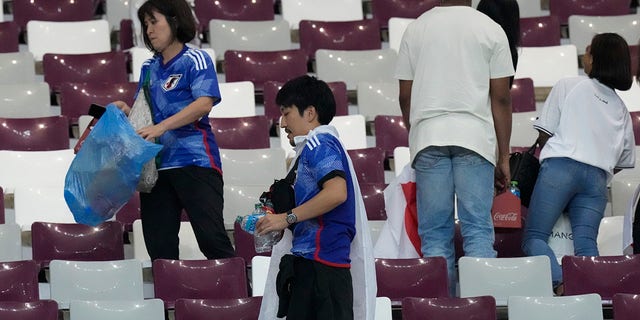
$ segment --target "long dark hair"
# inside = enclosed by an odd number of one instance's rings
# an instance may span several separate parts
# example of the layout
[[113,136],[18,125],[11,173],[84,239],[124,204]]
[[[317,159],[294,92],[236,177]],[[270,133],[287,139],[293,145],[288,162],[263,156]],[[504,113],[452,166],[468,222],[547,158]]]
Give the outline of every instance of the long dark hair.
[[501,26],[507,37],[509,44],[514,70],[517,68],[518,56],[517,48],[520,43],[520,23],[519,6],[517,0],[481,0],[477,6],[477,10],[485,14]]
[[592,67],[588,77],[596,79],[609,87],[620,90],[629,90],[632,84],[631,60],[627,42],[619,35],[615,33],[602,33],[594,36],[591,43],[589,52],[592,57]]
[[148,0],[139,8],[137,14],[142,26],[142,34],[146,47],[152,51],[156,52],[149,39],[147,33],[147,28],[144,22],[146,16],[152,17],[154,11],[159,13],[165,16],[170,27],[173,35],[176,39],[182,43],[187,43],[194,39],[196,34],[196,23],[189,4],[184,0]]

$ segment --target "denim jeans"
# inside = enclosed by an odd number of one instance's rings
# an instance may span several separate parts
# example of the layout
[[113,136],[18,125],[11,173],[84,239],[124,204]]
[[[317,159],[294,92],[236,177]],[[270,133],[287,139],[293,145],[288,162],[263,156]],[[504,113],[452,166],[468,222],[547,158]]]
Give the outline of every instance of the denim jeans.
[[454,293],[456,284],[454,238],[454,196],[457,196],[458,217],[460,221],[465,255],[473,257],[496,257],[496,252],[493,247],[494,241],[494,231],[491,216],[494,188],[494,165],[473,151],[458,146],[430,146],[421,151],[414,160],[414,167],[416,175],[418,222],[418,231],[421,238],[423,256],[441,256],[447,259],[450,288]]
[[547,255],[551,261],[552,279],[555,286],[562,282],[562,271],[553,251],[547,243],[555,223],[563,212],[567,210],[573,234],[574,252],[576,256],[598,256],[597,238],[600,222],[603,216],[607,201],[607,175],[604,170],[567,158],[549,158],[542,161],[538,178],[532,194],[531,202],[526,220],[522,246],[524,253],[530,256],[539,255]]

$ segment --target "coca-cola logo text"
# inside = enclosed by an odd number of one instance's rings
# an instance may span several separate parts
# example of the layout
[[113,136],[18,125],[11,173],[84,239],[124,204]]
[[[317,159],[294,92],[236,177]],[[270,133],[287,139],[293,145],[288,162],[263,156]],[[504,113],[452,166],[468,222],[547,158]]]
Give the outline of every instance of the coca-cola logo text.
[[493,217],[493,220],[496,221],[517,221],[518,219],[518,213],[514,212],[500,213],[502,212],[496,212]]

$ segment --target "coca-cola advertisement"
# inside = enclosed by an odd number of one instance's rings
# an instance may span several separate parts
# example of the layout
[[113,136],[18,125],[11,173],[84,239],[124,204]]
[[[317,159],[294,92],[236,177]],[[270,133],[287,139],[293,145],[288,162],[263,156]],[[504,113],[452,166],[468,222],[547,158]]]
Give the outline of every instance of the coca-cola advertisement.
[[494,227],[499,228],[521,228],[522,224],[521,203],[519,198],[510,192],[503,192],[495,197],[494,200],[492,210],[492,215]]

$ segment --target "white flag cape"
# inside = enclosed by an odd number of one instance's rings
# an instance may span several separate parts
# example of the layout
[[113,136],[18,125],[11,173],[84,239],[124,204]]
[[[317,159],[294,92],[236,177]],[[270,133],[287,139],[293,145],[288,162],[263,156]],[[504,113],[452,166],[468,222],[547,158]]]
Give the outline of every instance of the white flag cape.
[[[356,234],[352,242],[350,256],[354,303],[353,308],[355,320],[374,320],[377,289],[372,240],[369,231],[367,216],[354,169],[351,161],[348,157],[350,174],[353,178],[353,186],[356,199]],[[292,232],[286,228],[283,237],[273,248],[260,312],[259,320],[272,320],[277,318],[278,303],[279,299],[276,290],[276,277],[279,270],[279,264],[283,255],[290,253],[292,246]],[[304,147],[307,139],[321,133],[327,133],[338,137],[337,130],[332,126],[320,126],[309,132],[306,137],[296,137],[296,156],[298,156]],[[346,153],[343,143],[342,150]]]
[[387,217],[374,248],[374,256],[377,258],[390,258],[394,259],[405,258],[417,258],[421,257],[420,246],[420,239],[417,233],[417,218],[415,210],[415,172],[408,163],[403,169],[400,175],[385,188],[384,192],[385,206]]

